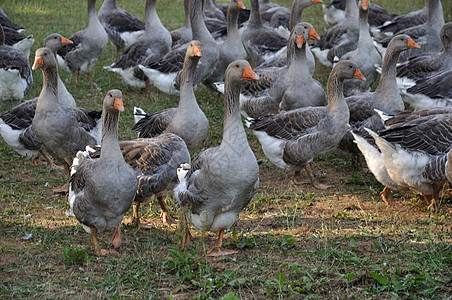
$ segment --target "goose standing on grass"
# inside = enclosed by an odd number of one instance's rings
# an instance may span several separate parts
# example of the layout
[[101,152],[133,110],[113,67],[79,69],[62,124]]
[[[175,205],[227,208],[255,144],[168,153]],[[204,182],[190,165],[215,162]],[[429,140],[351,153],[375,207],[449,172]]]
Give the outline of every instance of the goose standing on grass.
[[144,117],[136,123],[132,130],[139,132],[139,137],[144,138],[155,137],[165,133],[174,133],[181,137],[185,142],[190,150],[194,150],[200,147],[208,132],[209,126],[208,120],[200,108],[196,100],[193,88],[193,82],[198,63],[202,59],[204,46],[201,50],[201,43],[198,41],[191,41],[187,49],[184,64],[181,75],[180,97],[179,106],[176,108],[171,108],[155,113],[142,113],[143,109],[135,108],[135,114],[145,115]]
[[264,153],[271,162],[283,169],[296,171],[294,181],[299,184],[298,176],[301,169],[305,168],[313,186],[320,189],[325,189],[329,187],[316,181],[311,171],[310,164],[316,156],[334,151],[342,138],[348,130],[349,110],[343,95],[343,80],[352,78],[365,79],[355,64],[349,61],[340,61],[333,69],[330,74],[327,87],[328,105],[319,107],[306,107],[274,115],[266,116],[251,120],[249,128],[254,132],[262,146]]
[[121,244],[121,222],[125,214],[129,209],[135,197],[138,185],[138,181],[134,171],[123,159],[118,140],[118,130],[119,112],[124,110],[121,90],[110,90],[104,99],[102,121],[102,151],[99,159],[91,159],[87,153],[79,151],[72,165],[68,200],[72,211],[77,219],[92,236],[95,251],[99,254],[104,254],[106,250],[101,250],[97,238],[97,232],[102,232],[106,230],[113,230],[113,234],[109,245],[119,252]]
[[443,52],[417,55],[411,57],[406,61],[397,66],[397,77],[406,84],[411,82],[413,86],[415,81],[419,79],[423,79],[442,71],[448,70],[452,68],[452,21],[444,25],[440,32],[440,36],[443,46]]
[[118,59],[118,60],[108,67],[104,67],[104,69],[120,74],[127,83],[132,86],[143,89],[147,91],[149,87],[149,81],[142,71],[138,68],[138,64],[143,64],[158,60],[170,51],[172,42],[170,33],[162,24],[157,14],[156,7],[156,0],[147,0],[145,7],[145,19],[146,29],[139,39],[128,48],[125,51]]
[[71,36],[70,39],[73,43],[65,46],[57,51],[57,57],[59,65],[66,71],[74,74],[76,83],[78,86],[78,74],[88,74],[88,79],[90,79],[90,73],[102,52],[105,50],[108,42],[108,37],[106,32],[99,20],[96,13],[96,0],[88,0],[88,26],[84,30],[78,31]]
[[24,53],[10,46],[5,45],[4,42],[5,38],[3,28],[4,27],[0,26],[0,99],[0,107],[19,100],[22,100],[31,88],[33,81],[30,65],[27,58]]
[[227,37],[225,41],[219,45],[220,52],[218,61],[212,73],[205,79],[204,83],[213,88],[215,82],[224,82],[224,72],[230,63],[235,60],[242,60],[246,59],[247,55],[246,51],[242,43],[239,31],[238,30],[238,18],[239,12],[246,8],[241,0],[230,0],[227,16]]
[[[188,43],[171,51],[160,60],[144,65],[139,65],[139,67],[146,75],[149,79],[150,83],[165,93],[175,95],[179,94],[180,76],[188,46]],[[219,54],[219,49],[217,44],[207,29],[203,21],[202,4],[202,0],[194,0],[190,2],[190,20],[193,39],[200,42],[203,48],[203,53],[194,75],[193,83],[194,87],[212,72],[218,60]]]
[[261,19],[258,0],[251,0],[251,13],[250,18],[241,35],[243,44],[254,65],[257,66],[274,56],[277,52],[287,44],[287,39],[282,37],[272,28],[264,26]]
[[125,10],[117,7],[116,0],[105,0],[99,10],[98,18],[108,34],[108,38],[116,48],[116,55],[118,56],[120,51],[123,51],[139,39],[139,37],[144,33],[145,25],[139,18],[133,16]]
[[223,138],[221,144],[217,147],[208,149],[200,153],[193,162],[192,166],[183,165],[178,170],[179,184],[174,190],[175,197],[185,214],[184,219],[184,230],[183,247],[187,247],[191,239],[186,218],[199,230],[206,230],[219,233],[217,241],[207,254],[209,256],[233,255],[236,251],[222,249],[223,232],[235,222],[240,212],[247,206],[258,186],[259,180],[259,168],[255,157],[248,143],[247,137],[240,118],[239,95],[241,85],[244,81],[257,79],[257,75],[253,72],[248,62],[243,60],[239,60],[231,63],[228,67],[225,74],[226,89],[224,99],[224,117]]
[[439,192],[441,187],[447,180],[445,172],[445,159],[452,144],[452,120],[449,114],[441,114],[439,115],[430,115],[412,120],[379,132],[378,134],[368,129],[375,141],[382,154],[383,159],[389,175],[398,185],[410,188],[421,194],[429,204],[428,209],[435,209],[439,199]]
[[[440,36],[440,32],[444,24],[444,14],[440,0],[427,0],[428,11],[427,20],[425,23],[399,31],[399,34],[407,34],[420,45],[420,49],[406,51],[400,55],[399,62],[405,62],[410,56],[426,53],[433,53],[441,51],[443,45]],[[376,45],[380,52],[383,54],[391,38],[390,36],[380,41],[377,41]]]
[[335,56],[339,58],[346,53],[355,49],[357,44],[359,33],[359,11],[356,0],[346,0],[346,16],[344,20],[326,31],[319,41],[315,43],[311,49],[313,53],[319,61],[321,63],[326,66],[331,66]]
[[[58,72],[56,59],[49,48],[41,48],[36,51],[35,61],[32,68],[34,70],[38,68],[42,69],[43,77],[43,87],[38,99],[36,109],[31,128],[44,146],[45,150],[54,158],[60,161],[63,165],[67,173],[69,181],[70,175],[70,167],[74,158],[79,150],[84,150],[87,145],[98,143],[85,129],[78,124],[76,117],[73,111],[60,103],[58,97]],[[68,183],[59,188],[55,188],[53,192],[67,192],[68,188]]]

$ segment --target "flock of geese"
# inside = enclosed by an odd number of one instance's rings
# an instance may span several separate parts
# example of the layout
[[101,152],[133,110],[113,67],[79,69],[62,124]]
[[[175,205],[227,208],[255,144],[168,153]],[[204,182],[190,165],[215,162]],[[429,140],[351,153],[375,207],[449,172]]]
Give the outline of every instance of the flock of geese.
[[[251,0],[251,11],[239,0],[219,4],[212,0],[184,0],[185,26],[170,32],[162,25],[156,10],[156,0],[146,0],[144,22],[117,6],[115,0],[105,0],[96,14],[96,0],[88,0],[88,26],[68,39],[55,33],[49,35],[37,51],[31,69],[28,57],[33,38],[22,33],[23,28],[15,24],[0,9],[0,103],[4,105],[24,98],[33,83],[31,70],[42,69],[43,86],[39,97],[25,101],[0,114],[0,132],[5,142],[21,155],[35,158],[42,154],[50,164],[53,158],[62,164],[68,175],[67,183],[53,191],[67,192],[71,210],[77,219],[92,236],[95,250],[101,254],[119,251],[121,244],[121,222],[126,212],[133,206],[133,223],[143,227],[150,226],[139,219],[139,206],[156,198],[161,206],[161,218],[167,226],[177,224],[166,208],[164,196],[171,192],[183,211],[183,247],[187,247],[191,239],[189,222],[198,229],[218,232],[218,240],[208,252],[209,256],[229,255],[237,251],[222,248],[223,232],[235,222],[240,212],[248,205],[259,185],[259,166],[249,145],[242,119],[258,139],[267,158],[279,168],[294,172],[294,182],[298,184],[301,170],[305,169],[314,188],[325,189],[330,187],[317,181],[310,166],[316,156],[337,151],[356,157],[363,155],[370,170],[385,187],[380,196],[389,204],[389,190],[411,189],[421,194],[428,202],[430,209],[437,209],[440,188],[452,178],[452,52],[452,23],[445,23],[440,0],[425,0],[425,8],[399,17],[366,0],[335,0],[323,6],[325,22],[332,26],[321,38],[311,24],[302,21],[303,10],[323,0],[294,0],[291,10],[266,0]],[[118,59],[104,69],[119,74],[130,86],[147,91],[151,85],[167,94],[180,95],[179,106],[152,113],[137,107],[133,111],[139,139],[118,141],[118,116],[124,109],[121,91],[113,89],[106,94],[101,111],[88,111],[78,106],[58,75],[58,67],[73,74],[77,85],[79,75],[89,74],[109,42],[115,46]],[[209,129],[209,122],[196,100],[194,90],[199,83],[224,94],[224,126],[221,144],[204,150],[191,161],[190,151],[199,151]],[[321,84],[313,78],[315,64],[319,62],[332,67],[325,92]],[[96,234],[106,230],[114,230],[109,244],[114,250],[101,249]],[[415,110],[404,110],[408,104]]]

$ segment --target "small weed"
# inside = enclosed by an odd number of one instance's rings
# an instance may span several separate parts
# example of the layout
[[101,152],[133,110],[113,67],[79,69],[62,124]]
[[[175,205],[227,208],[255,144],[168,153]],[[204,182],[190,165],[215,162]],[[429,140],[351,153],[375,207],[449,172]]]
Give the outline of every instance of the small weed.
[[62,249],[62,253],[61,255],[57,255],[57,257],[63,260],[65,264],[70,265],[87,265],[95,258],[88,255],[88,253],[92,251],[91,250],[90,248],[85,249],[71,248],[67,247]]

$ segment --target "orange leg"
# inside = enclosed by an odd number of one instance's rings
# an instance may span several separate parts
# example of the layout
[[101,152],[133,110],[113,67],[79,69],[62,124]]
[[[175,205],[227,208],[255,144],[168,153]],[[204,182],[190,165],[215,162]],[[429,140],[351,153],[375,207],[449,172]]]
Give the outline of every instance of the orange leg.
[[91,227],[90,229],[92,238],[93,239],[94,247],[95,252],[99,254],[101,253],[101,250],[100,250],[98,241],[97,236],[97,229],[95,227]]
[[56,187],[52,189],[53,193],[68,193],[69,189],[70,172],[70,168],[68,164],[64,162],[63,161],[63,166],[67,173],[67,178],[68,178],[66,183],[60,186]]
[[233,250],[221,249],[224,232],[224,229],[223,229],[219,231],[218,238],[216,242],[211,249],[207,252],[207,256],[214,257],[230,255],[238,253],[237,251]]
[[186,249],[190,243],[192,238],[192,236],[190,232],[189,227],[188,221],[185,212],[186,214],[186,208],[183,204],[181,207],[181,208],[184,215],[183,217],[182,226],[183,237],[182,244],[182,249]]
[[330,188],[333,186],[323,184],[318,182],[315,178],[313,174],[312,170],[309,163],[305,167],[305,169],[309,177],[314,188],[323,190],[326,189]]
[[161,213],[160,217],[162,220],[164,225],[168,226],[169,227],[174,227],[178,224],[177,223],[170,215],[167,208],[162,195],[157,197],[160,206],[161,208]]
[[114,249],[118,252],[120,251],[120,247],[122,243],[121,236],[121,224],[119,224],[113,232],[111,239],[109,243],[109,246],[113,246]]
[[387,205],[391,205],[392,204],[390,199],[389,198],[389,194],[390,188],[386,186],[385,187],[381,193],[380,194],[380,195],[382,199]]

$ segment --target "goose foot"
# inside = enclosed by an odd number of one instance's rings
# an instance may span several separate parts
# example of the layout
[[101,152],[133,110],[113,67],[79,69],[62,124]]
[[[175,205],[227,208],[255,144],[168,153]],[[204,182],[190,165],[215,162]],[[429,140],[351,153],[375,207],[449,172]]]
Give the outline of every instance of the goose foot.
[[389,194],[390,188],[386,186],[385,187],[383,190],[380,194],[381,199],[388,205],[392,205],[392,203],[390,199],[389,198]]
[[324,190],[333,187],[333,186],[320,183],[315,179],[311,168],[309,164],[308,163],[305,167],[305,169],[310,179],[310,181],[314,188]]
[[138,220],[138,226],[139,228],[148,229],[154,228],[154,226],[149,222],[139,222]]
[[121,227],[120,223],[113,232],[111,239],[108,245],[113,247],[115,251],[119,252],[122,243],[121,236]]
[[131,223],[135,225],[139,228],[143,228],[147,229],[154,228],[154,227],[151,223],[145,222],[140,222],[140,220],[138,212],[139,209],[141,204],[138,202],[134,202],[132,206],[133,208],[132,220]]
[[45,160],[46,160],[47,164],[51,169],[58,170],[65,169],[63,168],[65,167],[56,165],[50,157],[48,153],[44,149],[40,151],[40,153]]
[[54,188],[52,190],[53,193],[57,194],[61,194],[68,193],[69,189],[69,185],[70,184],[66,183],[62,185]]
[[183,234],[182,245],[182,249],[186,249],[190,243],[192,238],[192,236],[191,234],[188,226],[189,226],[187,218],[185,214],[186,210],[186,209],[183,204],[181,207],[181,208],[184,214],[184,216],[182,220],[182,230]]
[[80,72],[76,71],[74,73],[75,79],[75,83],[77,87],[79,83],[78,82],[78,73]]
[[166,212],[162,211],[160,215],[160,219],[162,219],[163,224],[168,227],[176,227],[178,223],[170,216],[168,212]]
[[218,238],[216,242],[211,249],[207,252],[207,256],[212,257],[217,257],[221,256],[232,255],[238,253],[238,251],[225,249],[221,249],[223,237],[224,235],[224,229],[221,229],[219,232]]

